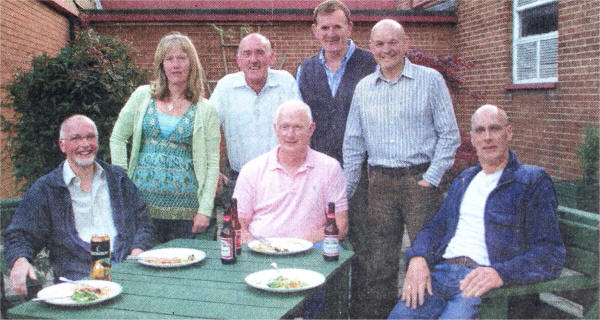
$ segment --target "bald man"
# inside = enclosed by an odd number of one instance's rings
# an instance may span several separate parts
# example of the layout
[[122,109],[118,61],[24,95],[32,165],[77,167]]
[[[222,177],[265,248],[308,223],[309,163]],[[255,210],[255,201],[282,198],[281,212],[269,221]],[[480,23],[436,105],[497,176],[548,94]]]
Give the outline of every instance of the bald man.
[[483,105],[473,115],[471,121],[471,140],[476,150],[480,165],[464,170],[452,183],[443,204],[432,220],[421,229],[406,255],[409,262],[401,299],[390,314],[389,319],[429,318],[464,319],[477,318],[482,295],[492,289],[507,285],[538,282],[558,277],[565,259],[565,250],[558,226],[557,201],[551,178],[541,167],[521,164],[509,147],[512,136],[512,128],[504,111],[493,105]]
[[420,227],[433,216],[441,203],[442,197],[437,187],[445,171],[451,167],[460,138],[449,92],[441,74],[433,69],[413,64],[405,56],[409,46],[409,40],[401,25],[393,20],[385,19],[374,25],[370,37],[370,49],[379,67],[375,72],[365,77],[357,84],[352,100],[343,143],[344,170],[348,183],[348,197],[353,196],[361,174],[361,165],[368,154],[368,211],[352,216],[351,227],[362,230],[353,236],[353,244],[357,257],[352,279],[353,293],[352,316],[359,318],[379,318],[387,316],[397,300],[397,288],[400,252],[405,223],[410,240],[414,238]]

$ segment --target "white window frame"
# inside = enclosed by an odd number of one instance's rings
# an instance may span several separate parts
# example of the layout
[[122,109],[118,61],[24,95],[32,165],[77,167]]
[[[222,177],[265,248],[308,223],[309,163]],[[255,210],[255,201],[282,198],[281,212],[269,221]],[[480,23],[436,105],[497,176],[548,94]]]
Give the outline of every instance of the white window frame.
[[[521,37],[521,23],[519,17],[521,11],[544,5],[558,1],[556,0],[534,0],[530,3],[520,6],[518,4],[519,0],[513,0],[513,30],[512,53],[512,76],[514,84],[532,84],[539,83],[558,82],[558,61],[557,62],[557,68],[556,76],[550,77],[540,77],[540,43],[545,40],[556,39],[557,44],[556,49],[558,51],[558,31],[555,31],[543,34]],[[524,79],[518,79],[518,46],[526,43],[535,43],[536,53],[535,77]],[[556,54],[558,59],[558,52]]]

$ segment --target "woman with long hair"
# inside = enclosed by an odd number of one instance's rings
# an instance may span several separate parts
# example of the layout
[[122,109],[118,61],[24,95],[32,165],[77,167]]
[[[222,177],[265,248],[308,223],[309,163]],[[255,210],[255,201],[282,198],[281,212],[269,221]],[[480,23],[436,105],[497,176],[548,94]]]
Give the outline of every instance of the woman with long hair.
[[[219,169],[220,133],[215,110],[204,97],[203,70],[193,44],[187,36],[176,32],[167,35],[160,40],[154,56],[154,80],[151,84],[141,86],[134,91],[121,111],[115,124],[110,139],[110,148],[112,163],[123,167],[142,193],[155,226],[155,239],[162,243],[175,238],[193,238],[195,234],[206,229],[210,222]],[[131,137],[130,155],[128,160],[127,143]]]

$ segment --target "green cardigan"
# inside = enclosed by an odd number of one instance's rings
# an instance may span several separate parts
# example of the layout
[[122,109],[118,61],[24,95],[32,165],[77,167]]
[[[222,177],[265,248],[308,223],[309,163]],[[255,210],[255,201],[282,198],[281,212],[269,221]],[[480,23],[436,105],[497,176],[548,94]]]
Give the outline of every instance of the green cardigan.
[[[201,98],[197,104],[192,139],[192,150],[193,164],[198,186],[197,196],[199,204],[198,213],[208,216],[212,215],[213,206],[219,171],[220,139],[219,125],[214,107],[208,103],[207,99]],[[139,87],[134,91],[121,111],[115,124],[110,139],[110,150],[112,163],[126,169],[130,179],[138,162],[141,145],[142,127],[143,118],[152,97],[150,84]],[[132,136],[131,158],[127,164],[127,142]]]

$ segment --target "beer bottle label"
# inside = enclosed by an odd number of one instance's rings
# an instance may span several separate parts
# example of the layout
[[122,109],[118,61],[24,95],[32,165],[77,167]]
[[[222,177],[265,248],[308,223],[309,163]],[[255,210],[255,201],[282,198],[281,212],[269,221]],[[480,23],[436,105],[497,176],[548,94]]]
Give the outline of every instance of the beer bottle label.
[[95,260],[92,262],[91,275],[91,279],[94,280],[105,280],[110,281],[111,279],[111,263],[109,258],[103,258],[101,259]]
[[323,254],[327,256],[338,256],[339,252],[338,248],[339,242],[338,236],[334,235],[328,235],[324,238],[323,243]]
[[232,259],[234,256],[235,245],[232,238],[221,238],[221,258],[224,259]]

